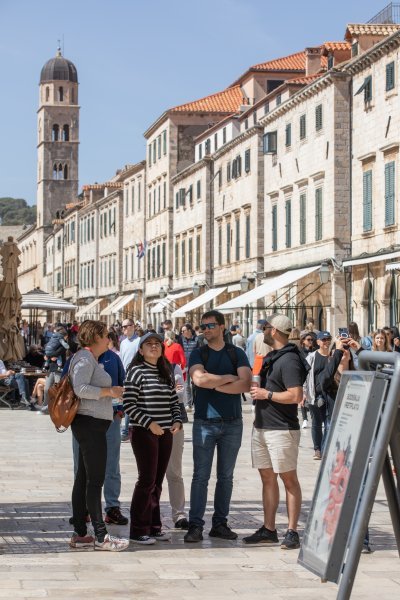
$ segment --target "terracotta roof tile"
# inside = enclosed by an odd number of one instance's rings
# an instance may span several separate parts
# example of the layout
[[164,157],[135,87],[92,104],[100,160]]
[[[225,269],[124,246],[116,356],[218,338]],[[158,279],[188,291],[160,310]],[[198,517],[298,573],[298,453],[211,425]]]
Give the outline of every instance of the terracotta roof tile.
[[361,35],[365,34],[370,35],[391,35],[400,29],[400,24],[348,24],[345,36],[346,41],[350,39],[355,35]]
[[288,56],[265,62],[254,65],[249,70],[268,71],[305,71],[306,65],[306,60],[304,51],[289,55]]
[[351,44],[348,42],[325,42],[322,46],[323,49],[329,51],[327,52],[332,52],[336,50],[343,51],[347,50],[351,50]]
[[312,75],[291,79],[286,82],[287,85],[295,84],[296,85],[307,85],[324,74],[324,72],[320,72]]
[[223,91],[205,97],[195,101],[180,105],[170,109],[169,112],[197,112],[220,113],[232,113],[237,112],[240,106],[245,103],[240,85],[236,85]]
[[118,189],[119,188],[123,188],[123,183],[115,182],[104,182],[106,183],[98,184],[91,184],[83,185],[82,189],[85,191],[92,190],[99,190],[107,188],[114,188]]

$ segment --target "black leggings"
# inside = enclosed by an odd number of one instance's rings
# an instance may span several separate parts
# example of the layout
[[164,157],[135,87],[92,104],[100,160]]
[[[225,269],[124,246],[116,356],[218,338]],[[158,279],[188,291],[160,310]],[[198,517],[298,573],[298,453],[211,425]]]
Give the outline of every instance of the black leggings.
[[77,534],[84,537],[87,533],[86,514],[89,512],[96,537],[102,542],[107,532],[102,513],[101,496],[102,488],[104,483],[107,457],[107,448],[106,433],[112,421],[94,418],[89,416],[77,414],[71,426],[72,432],[79,445],[79,454],[78,467],[72,492],[72,503],[74,527]]

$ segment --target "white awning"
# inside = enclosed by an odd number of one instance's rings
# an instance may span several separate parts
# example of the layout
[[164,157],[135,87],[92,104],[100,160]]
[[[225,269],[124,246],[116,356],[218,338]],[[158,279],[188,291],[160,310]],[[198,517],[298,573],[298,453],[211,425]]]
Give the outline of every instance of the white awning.
[[79,308],[75,315],[76,318],[80,318],[84,316],[85,315],[96,313],[99,311],[94,309],[100,304],[103,299],[104,298],[97,298],[97,299],[87,305],[81,306]]
[[374,255],[356,259],[344,260],[342,264],[344,267],[351,266],[367,264],[374,262],[378,262],[384,260],[388,260],[394,258],[400,258],[400,251],[395,252],[375,255]]
[[77,306],[61,298],[58,298],[38,288],[36,288],[22,295],[22,300],[21,309],[35,309],[65,311],[75,310]]
[[134,300],[138,298],[138,296],[137,292],[133,292],[133,293],[119,297],[119,301],[112,307],[112,314],[116,314],[118,312],[122,310],[122,308],[126,306],[129,302]]
[[392,263],[387,263],[386,266],[385,270],[388,271],[400,270],[400,262],[394,262]]
[[228,286],[227,291],[229,293],[238,292],[236,291],[241,291],[241,284],[239,283],[237,284],[233,284]]
[[109,316],[114,313],[114,308],[121,300],[121,296],[119,296],[113,301],[105,308],[100,312],[100,316]]
[[208,290],[204,293],[191,301],[180,308],[174,311],[171,316],[172,318],[177,317],[184,317],[187,313],[200,307],[210,302],[219,295],[226,290],[226,286],[219,288],[213,288]]
[[319,269],[320,265],[289,271],[266,281],[266,282],[255,288],[221,305],[216,307],[216,310],[231,312],[245,307],[260,299],[273,293],[280,289],[288,286],[298,280]]
[[191,289],[186,291],[175,294],[169,294],[164,298],[159,301],[155,305],[150,311],[151,314],[161,313],[173,302],[178,299],[186,296],[193,293]]

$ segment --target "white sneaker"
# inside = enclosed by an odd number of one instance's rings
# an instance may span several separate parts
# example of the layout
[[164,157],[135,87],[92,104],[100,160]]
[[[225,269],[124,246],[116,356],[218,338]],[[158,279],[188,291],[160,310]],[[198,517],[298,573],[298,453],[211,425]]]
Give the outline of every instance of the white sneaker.
[[118,552],[125,550],[129,547],[129,540],[124,538],[120,538],[106,534],[103,542],[99,542],[96,538],[95,543],[95,550],[97,549],[101,550]]
[[156,543],[156,541],[154,537],[149,537],[151,536],[143,535],[145,536],[140,536],[130,537],[130,542],[135,544],[146,545],[151,545]]
[[160,531],[152,535],[152,537],[155,538],[156,541],[170,541],[171,537],[171,536],[170,532]]
[[308,428],[308,420],[306,419],[304,420],[303,421],[302,428],[304,429]]

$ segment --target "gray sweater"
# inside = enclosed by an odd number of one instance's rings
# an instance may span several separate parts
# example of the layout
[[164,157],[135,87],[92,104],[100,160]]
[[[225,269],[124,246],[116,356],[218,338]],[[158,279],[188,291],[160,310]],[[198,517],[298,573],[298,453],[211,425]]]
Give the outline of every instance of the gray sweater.
[[77,413],[80,414],[111,421],[113,420],[113,416],[112,397],[104,397],[100,398],[101,388],[107,387],[111,387],[112,380],[110,375],[104,371],[103,365],[99,364],[90,351],[86,350],[79,350],[71,361],[70,376],[73,388],[76,395],[81,399],[81,403]]

